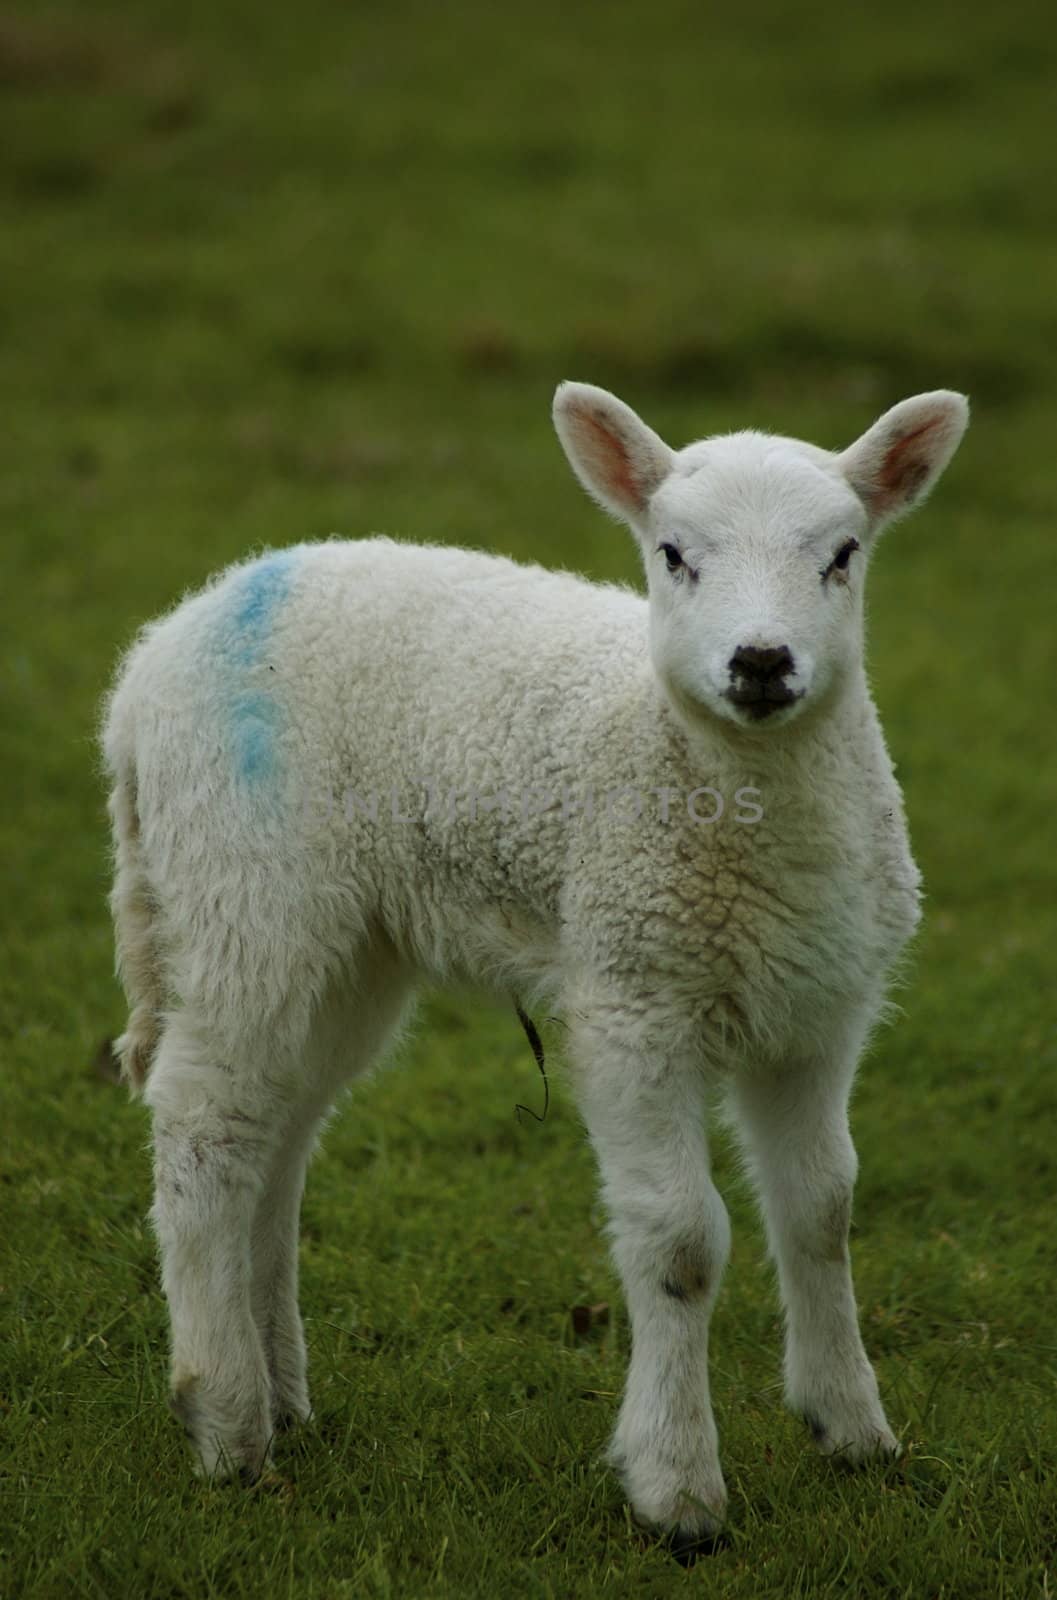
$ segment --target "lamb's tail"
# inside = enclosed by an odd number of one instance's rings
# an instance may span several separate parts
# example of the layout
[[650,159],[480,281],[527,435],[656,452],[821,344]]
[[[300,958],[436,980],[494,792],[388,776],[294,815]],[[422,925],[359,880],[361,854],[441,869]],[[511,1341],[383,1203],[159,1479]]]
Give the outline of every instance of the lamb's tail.
[[157,923],[157,909],[143,857],[135,777],[131,771],[118,772],[109,803],[115,854],[115,879],[110,902],[115,927],[117,968],[131,1008],[125,1033],[114,1043],[123,1076],[132,1096],[140,1094],[160,1038],[164,995]]

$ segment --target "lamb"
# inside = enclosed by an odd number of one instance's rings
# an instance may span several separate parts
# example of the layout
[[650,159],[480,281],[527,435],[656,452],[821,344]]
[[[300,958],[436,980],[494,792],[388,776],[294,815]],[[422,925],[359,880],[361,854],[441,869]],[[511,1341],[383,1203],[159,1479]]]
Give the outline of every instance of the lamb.
[[648,595],[465,550],[374,540],[297,545],[235,566],[140,635],[107,702],[103,745],[112,782],[117,956],[132,1012],[119,1046],[126,1077],[152,1111],[156,1230],[171,1321],[173,1405],[207,1474],[260,1474],[276,1429],[309,1416],[305,1343],[298,1309],[297,1224],[307,1162],[338,1092],[391,1044],[418,983],[468,977],[520,995],[553,995],[567,1020],[570,1076],[596,1158],[632,1330],[632,1359],[610,1453],[634,1512],[688,1560],[722,1525],[726,1496],[709,1393],[707,1334],[729,1247],[728,1215],[710,1176],[706,1113],[715,1101],[736,1128],[760,1201],[786,1314],[785,1395],[823,1450],[857,1462],[898,1450],[859,1331],[847,1247],[856,1159],[846,1115],[851,1080],[900,955],[919,919],[919,878],[908,848],[902,803],[863,671],[863,585],[877,532],[929,492],[960,442],[969,414],[964,397],[942,390],[902,401],[841,454],[757,431],[714,437],[674,452],[623,402],[596,386],[565,382],[555,394],[554,425],[576,476],[600,505],[630,526],[642,552]]

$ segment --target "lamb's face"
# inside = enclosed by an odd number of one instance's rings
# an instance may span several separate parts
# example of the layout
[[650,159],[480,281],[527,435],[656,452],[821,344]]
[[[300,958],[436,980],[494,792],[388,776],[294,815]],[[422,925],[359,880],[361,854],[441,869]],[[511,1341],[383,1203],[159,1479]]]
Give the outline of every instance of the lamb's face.
[[868,539],[867,512],[830,457],[794,442],[755,434],[742,434],[694,445],[676,456],[672,470],[649,502],[642,539],[650,598],[651,650],[656,670],[675,701],[689,714],[708,713],[760,731],[789,722],[853,674],[862,653],[862,592]]
[[794,721],[856,675],[862,652],[862,589],[868,550],[881,527],[925,497],[955,451],[969,418],[966,400],[950,391],[935,391],[902,402],[883,415],[853,446],[838,455],[789,439],[748,432],[707,440],[675,453],[623,401],[591,385],[561,384],[554,402],[554,424],[574,470],[591,495],[632,527],[642,550],[649,585],[651,648],[654,665],[673,702],[684,716],[718,718],[762,734]]

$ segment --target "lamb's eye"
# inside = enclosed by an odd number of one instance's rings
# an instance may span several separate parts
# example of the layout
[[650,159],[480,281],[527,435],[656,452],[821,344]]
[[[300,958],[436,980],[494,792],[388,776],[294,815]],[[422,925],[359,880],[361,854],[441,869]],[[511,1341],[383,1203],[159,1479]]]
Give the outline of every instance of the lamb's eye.
[[677,547],[669,543],[659,546],[660,552],[664,554],[668,570],[674,573],[684,566],[683,558]]
[[847,570],[851,557],[860,547],[857,539],[853,538],[847,541],[836,554],[827,568],[823,569],[822,576],[825,580],[834,570],[842,572]]

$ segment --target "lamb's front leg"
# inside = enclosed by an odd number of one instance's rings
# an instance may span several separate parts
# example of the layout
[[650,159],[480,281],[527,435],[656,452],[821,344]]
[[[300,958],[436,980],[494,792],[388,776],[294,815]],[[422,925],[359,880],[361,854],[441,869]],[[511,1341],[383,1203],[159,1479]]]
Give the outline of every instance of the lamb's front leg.
[[789,1407],[806,1420],[822,1452],[855,1461],[895,1453],[898,1447],[881,1406],[876,1379],[861,1340],[849,1258],[848,1238],[857,1161],[848,1126],[847,1105],[852,1069],[813,1064],[792,1065],[772,1073],[756,1073],[737,1080],[732,1090],[733,1109],[757,1187],[786,1313],[785,1391]]
[[581,1105],[600,1168],[614,1248],[631,1320],[632,1354],[623,1401],[610,1453],[638,1518],[669,1533],[679,1556],[715,1535],[724,1517],[726,1498],[709,1390],[708,1335],[711,1312],[729,1250],[729,1225],[725,1207],[710,1178],[701,1080],[684,1061],[650,1059],[630,1049],[619,1018],[581,1020],[573,1039],[581,1070]]

